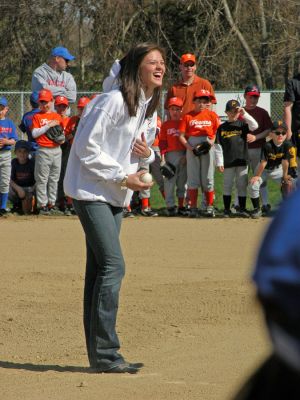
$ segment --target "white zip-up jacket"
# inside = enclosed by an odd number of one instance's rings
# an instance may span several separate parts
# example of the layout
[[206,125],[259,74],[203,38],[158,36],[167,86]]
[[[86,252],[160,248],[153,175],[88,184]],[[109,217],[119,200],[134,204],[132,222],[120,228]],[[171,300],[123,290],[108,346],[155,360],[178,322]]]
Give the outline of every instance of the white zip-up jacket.
[[157,116],[155,112],[152,117],[145,119],[145,115],[150,99],[146,100],[144,93],[142,92],[136,116],[130,117],[121,92],[117,90],[113,90],[95,97],[85,108],[79,123],[68,161],[64,182],[64,190],[67,195],[78,200],[96,201],[98,200],[106,202],[113,206],[122,207],[129,205],[133,191],[129,189],[121,189],[120,183],[126,174],[136,173],[141,164],[149,164],[154,161],[154,153],[152,149],[149,159],[140,159],[132,153],[132,148],[136,139],[141,137],[143,131],[149,147],[153,142],[155,137]]

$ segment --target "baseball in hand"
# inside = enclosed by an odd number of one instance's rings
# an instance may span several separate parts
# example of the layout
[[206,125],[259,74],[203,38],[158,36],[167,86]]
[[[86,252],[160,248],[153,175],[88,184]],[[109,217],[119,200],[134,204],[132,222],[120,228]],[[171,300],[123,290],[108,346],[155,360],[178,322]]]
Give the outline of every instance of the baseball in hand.
[[151,174],[147,172],[143,174],[140,177],[140,181],[144,183],[152,183],[153,179]]

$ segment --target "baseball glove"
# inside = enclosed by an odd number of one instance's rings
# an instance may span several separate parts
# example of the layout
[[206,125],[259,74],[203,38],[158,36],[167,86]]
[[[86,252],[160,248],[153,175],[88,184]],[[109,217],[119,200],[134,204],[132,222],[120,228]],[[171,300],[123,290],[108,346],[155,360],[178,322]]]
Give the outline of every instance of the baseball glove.
[[160,169],[161,173],[165,178],[170,179],[175,176],[176,171],[176,167],[172,164],[169,162],[165,162],[165,163],[161,165]]
[[285,198],[289,196],[293,191],[294,187],[292,178],[285,179],[283,178],[281,182],[281,189],[282,197]]
[[62,127],[59,125],[55,125],[57,126],[50,127],[45,134],[49,139],[57,143],[61,143],[64,142],[65,138]]
[[194,155],[199,157],[208,153],[211,147],[211,145],[207,142],[203,142],[199,144],[198,144],[194,147],[192,151],[193,151]]

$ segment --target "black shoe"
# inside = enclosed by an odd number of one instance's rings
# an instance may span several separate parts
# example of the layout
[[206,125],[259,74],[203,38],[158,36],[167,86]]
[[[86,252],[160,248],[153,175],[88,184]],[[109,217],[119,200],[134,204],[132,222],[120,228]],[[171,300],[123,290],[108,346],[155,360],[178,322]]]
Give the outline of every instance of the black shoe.
[[142,363],[130,363],[124,362],[124,363],[117,365],[116,366],[104,371],[99,370],[96,372],[105,373],[124,373],[135,374],[145,365]]
[[179,207],[177,213],[179,216],[188,216],[188,210],[184,207]]
[[232,213],[230,209],[228,210],[229,209],[224,209],[223,217],[225,218],[229,218],[232,217]]
[[250,214],[248,210],[240,208],[239,212],[237,214],[238,217],[245,218],[250,218]]
[[177,213],[176,207],[171,207],[167,208],[167,213],[168,217],[174,217],[178,214]]
[[39,215],[50,215],[49,211],[47,207],[41,207],[39,210]]
[[158,215],[158,213],[154,211],[149,207],[146,208],[141,210],[141,214],[144,216],[149,217],[157,217]]
[[262,214],[263,216],[267,216],[270,213],[271,209],[271,205],[269,204],[265,205],[264,204],[261,208]]

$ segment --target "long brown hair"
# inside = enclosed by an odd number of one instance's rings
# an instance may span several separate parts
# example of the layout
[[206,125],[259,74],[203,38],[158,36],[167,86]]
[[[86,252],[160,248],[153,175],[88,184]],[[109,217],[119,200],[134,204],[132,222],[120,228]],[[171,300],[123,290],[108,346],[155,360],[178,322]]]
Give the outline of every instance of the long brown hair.
[[[160,52],[165,62],[166,59],[165,51],[156,44],[150,43],[142,43],[131,48],[127,54],[120,61],[121,68],[120,75],[120,81],[121,85],[120,87],[124,100],[127,105],[130,116],[135,116],[136,114],[139,103],[139,99],[141,94],[142,85],[139,76],[139,68],[142,61],[149,52],[156,50]],[[150,102],[147,108],[146,117],[151,116],[156,109],[159,103],[161,92],[161,87],[155,88]]]

